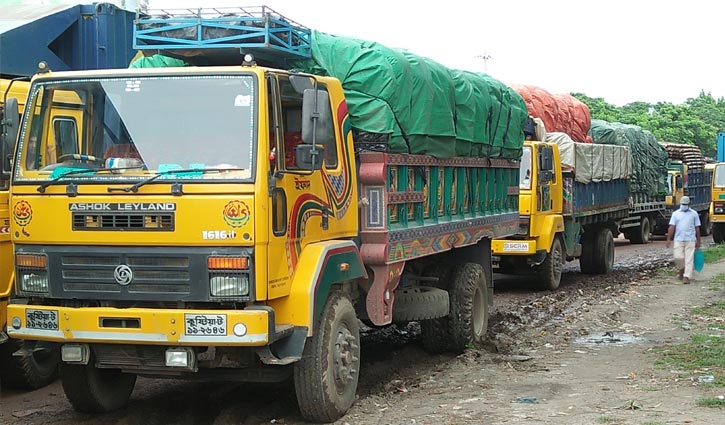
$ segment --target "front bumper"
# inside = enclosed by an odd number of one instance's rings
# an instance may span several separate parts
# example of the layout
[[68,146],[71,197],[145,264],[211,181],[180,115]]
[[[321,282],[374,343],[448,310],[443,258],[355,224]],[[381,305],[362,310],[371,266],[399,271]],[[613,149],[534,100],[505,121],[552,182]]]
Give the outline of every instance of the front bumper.
[[193,346],[263,346],[269,344],[275,330],[273,310],[267,307],[241,310],[185,310],[134,308],[123,309],[103,307],[86,307],[80,308],[10,304],[8,308],[8,334],[12,338],[61,342]]
[[496,239],[491,242],[492,255],[500,256],[505,255],[534,255],[537,251],[537,247],[536,240],[517,240]]

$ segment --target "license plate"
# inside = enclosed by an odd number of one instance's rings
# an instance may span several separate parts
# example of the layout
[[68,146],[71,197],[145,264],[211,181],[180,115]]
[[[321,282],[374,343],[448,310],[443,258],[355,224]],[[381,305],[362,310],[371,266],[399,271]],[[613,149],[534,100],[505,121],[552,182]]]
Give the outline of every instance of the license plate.
[[529,250],[529,246],[527,242],[506,242],[503,247],[503,251],[506,252],[526,252]]
[[30,329],[53,330],[59,329],[58,310],[48,310],[26,309],[26,327]]
[[223,336],[227,333],[226,328],[227,319],[226,315],[211,315],[189,314],[185,314],[185,335],[202,336]]

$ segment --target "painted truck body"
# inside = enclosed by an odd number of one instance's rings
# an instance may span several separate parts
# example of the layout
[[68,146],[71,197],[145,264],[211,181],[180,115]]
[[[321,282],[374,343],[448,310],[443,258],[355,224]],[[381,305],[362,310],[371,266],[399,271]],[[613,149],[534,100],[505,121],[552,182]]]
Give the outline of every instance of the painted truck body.
[[[241,66],[114,70],[42,74],[33,78],[12,172],[11,225],[16,258],[17,295],[8,307],[9,336],[25,340],[29,349],[44,341],[62,344],[61,378],[67,396],[77,411],[106,412],[126,405],[138,375],[240,381],[272,381],[293,377],[302,416],[316,422],[333,421],[343,415],[354,401],[360,366],[359,318],[374,327],[419,319],[425,345],[432,350],[461,350],[485,337],[492,292],[491,240],[517,232],[519,161],[484,158],[448,158],[376,152],[356,152],[343,90],[339,80],[250,65]],[[62,105],[80,115],[61,137],[72,139],[53,155],[42,154],[52,142],[50,111]]]
[[[526,141],[522,158],[519,208],[520,218],[519,233],[514,236],[494,240],[492,244],[494,259],[501,273],[513,273],[534,270],[542,287],[553,290],[559,286],[563,263],[579,258],[583,273],[607,273],[612,269],[614,258],[613,234],[617,231],[619,221],[628,215],[629,208],[627,179],[582,183],[576,181],[571,172],[563,170],[558,144]],[[530,182],[525,178],[531,175]]]
[[708,236],[711,230],[710,209],[712,199],[713,175],[713,170],[709,168],[691,168],[677,160],[670,160],[668,167],[668,188],[669,192],[666,198],[666,207],[663,215],[657,219],[653,234],[664,235],[667,231],[672,213],[678,208],[681,197],[687,195],[691,201],[690,208],[699,213],[701,224],[701,232],[702,236]]

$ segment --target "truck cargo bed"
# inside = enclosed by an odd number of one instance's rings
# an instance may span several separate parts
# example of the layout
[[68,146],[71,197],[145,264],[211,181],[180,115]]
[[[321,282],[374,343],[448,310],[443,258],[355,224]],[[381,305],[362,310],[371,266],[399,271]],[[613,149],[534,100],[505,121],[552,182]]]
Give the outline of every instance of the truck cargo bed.
[[406,155],[367,152],[359,154],[361,210],[361,252],[366,264],[387,264],[408,260],[459,247],[475,244],[483,238],[499,238],[516,234],[519,225],[518,194],[519,162],[515,161],[480,158],[462,158],[440,159],[423,155]]
[[564,193],[563,214],[575,218],[605,214],[611,219],[622,218],[628,214],[629,206],[628,180],[620,179],[605,181],[584,183],[576,182],[570,175],[563,178]]

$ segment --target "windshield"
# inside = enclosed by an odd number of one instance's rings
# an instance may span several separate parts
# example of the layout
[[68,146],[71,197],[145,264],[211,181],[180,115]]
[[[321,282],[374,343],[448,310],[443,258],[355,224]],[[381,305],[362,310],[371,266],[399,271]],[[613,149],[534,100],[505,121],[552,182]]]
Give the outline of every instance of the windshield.
[[719,164],[715,167],[714,178],[714,186],[716,187],[725,188],[725,164]]
[[531,148],[524,145],[520,165],[520,189],[525,190],[531,190]]
[[[89,79],[39,82],[33,85],[21,130],[20,144],[16,155],[15,180],[19,182],[36,182],[54,179],[90,181],[143,180],[157,174],[163,174],[157,181],[168,179],[201,179],[248,180],[252,177],[255,125],[255,81],[252,75],[232,76],[191,76]],[[175,174],[173,170],[185,170]]]

